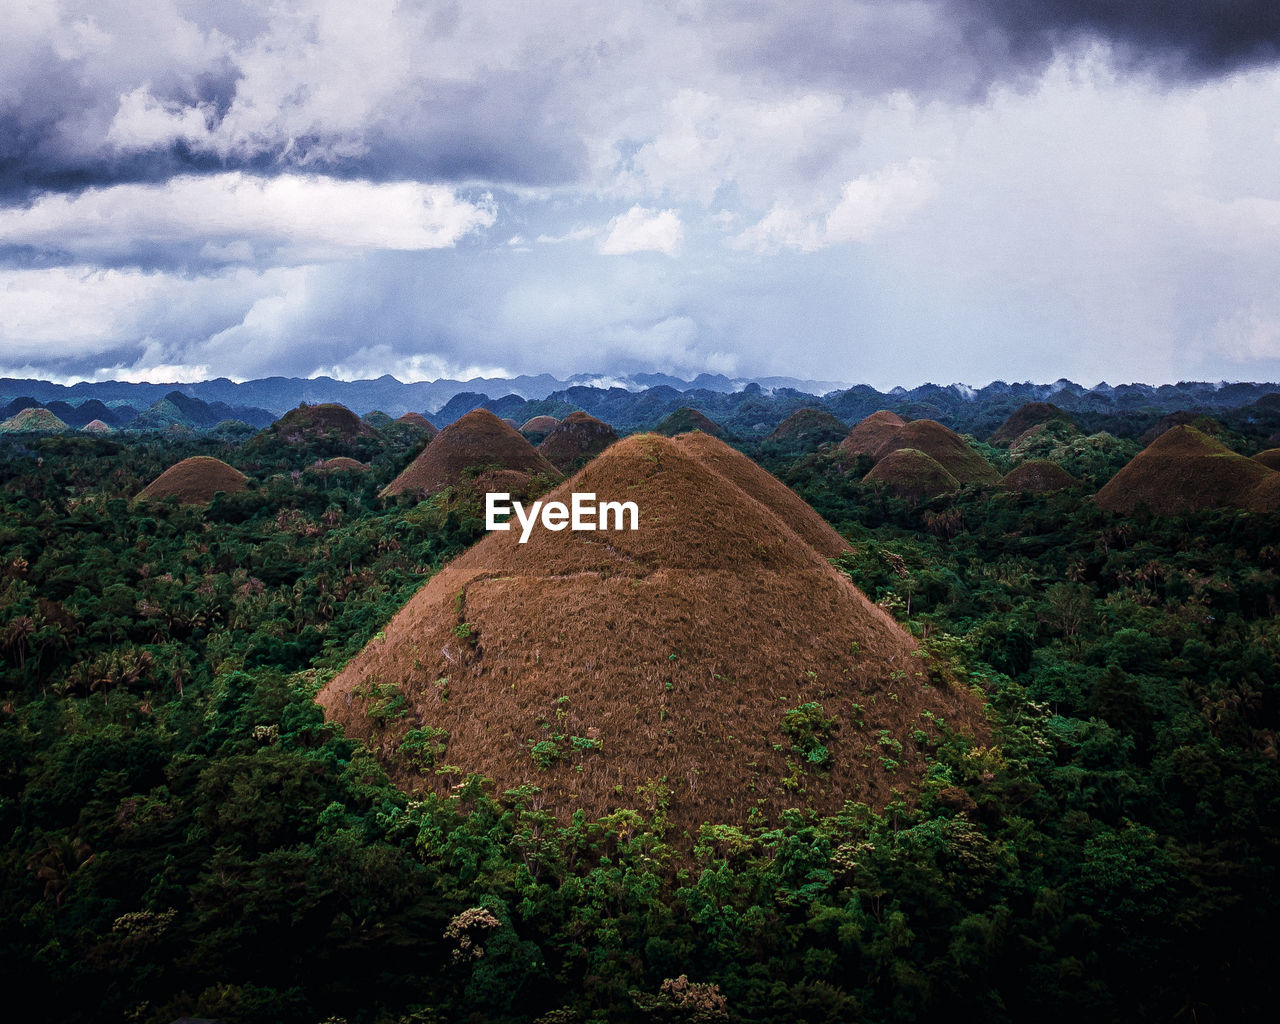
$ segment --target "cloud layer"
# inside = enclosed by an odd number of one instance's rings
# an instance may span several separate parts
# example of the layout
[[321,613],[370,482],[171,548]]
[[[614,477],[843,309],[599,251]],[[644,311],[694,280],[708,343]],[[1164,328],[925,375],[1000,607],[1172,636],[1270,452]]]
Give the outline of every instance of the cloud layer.
[[0,52],[0,368],[67,375],[397,373],[662,370],[788,373],[891,384],[922,379],[1280,377],[1280,306],[1272,284],[1279,270],[1280,8],[1262,0],[1193,3],[1189,0],[864,0],[775,4],[690,0],[609,4],[562,0],[546,4],[296,0],[61,2],[11,5]]

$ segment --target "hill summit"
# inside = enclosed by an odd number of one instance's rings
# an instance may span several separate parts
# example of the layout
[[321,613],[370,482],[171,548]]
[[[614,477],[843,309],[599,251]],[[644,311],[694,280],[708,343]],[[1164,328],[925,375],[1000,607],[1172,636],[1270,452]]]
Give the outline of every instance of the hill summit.
[[[664,812],[672,823],[694,830],[704,821],[738,823],[798,806],[832,814],[851,799],[882,807],[895,790],[914,789],[924,762],[918,744],[938,716],[962,730],[981,726],[976,698],[947,686],[931,686],[910,635],[835,569],[781,516],[702,456],[728,447],[704,436],[694,448],[656,435],[636,435],[613,445],[545,499],[568,501],[570,492],[592,492],[601,500],[636,502],[639,529],[602,532],[536,529],[523,545],[516,531],[492,533],[433,577],[317,698],[328,716],[368,742],[402,786],[447,792],[454,774],[476,772],[495,780],[498,793],[527,784],[538,787],[537,803],[564,820],[580,809],[595,818],[625,807]],[[805,505],[796,518],[819,518]]]
[[[478,408],[472,410],[442,430],[427,446],[380,494],[384,497],[405,494],[427,497],[461,481],[468,470],[480,471],[489,467],[526,477],[541,473],[558,479],[561,473],[511,426],[486,409]],[[513,491],[521,489],[513,486],[508,474],[505,490]]]

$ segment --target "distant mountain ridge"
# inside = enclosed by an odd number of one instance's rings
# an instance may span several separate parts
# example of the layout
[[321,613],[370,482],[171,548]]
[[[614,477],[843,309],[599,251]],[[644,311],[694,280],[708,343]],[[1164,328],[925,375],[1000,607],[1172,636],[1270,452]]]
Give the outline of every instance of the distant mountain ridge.
[[1161,417],[1177,410],[1210,411],[1255,406],[1264,415],[1279,401],[1280,383],[1182,382],[1170,385],[1100,383],[1088,388],[1063,378],[1048,384],[996,381],[979,388],[961,384],[896,387],[885,393],[869,386],[773,377],[750,380],[703,373],[690,382],[663,374],[616,376],[577,374],[565,380],[544,375],[403,383],[388,374],[374,380],[350,381],[272,377],[237,384],[225,378],[186,384],[89,382],[66,386],[38,380],[0,379],[0,409],[13,405],[16,399],[44,405],[73,427],[97,418],[120,427],[164,400],[195,428],[206,428],[212,419],[241,419],[258,427],[302,404],[339,403],[361,416],[377,409],[393,417],[412,412],[425,413],[436,426],[442,428],[478,406],[519,423],[539,414],[562,418],[579,409],[623,431],[647,429],[681,407],[693,407],[736,435],[746,438],[766,436],[786,417],[804,408],[821,409],[851,425],[880,409],[891,409],[907,419],[934,419],[959,432],[986,438],[1023,404],[1048,402],[1072,416],[1121,418],[1145,429]]

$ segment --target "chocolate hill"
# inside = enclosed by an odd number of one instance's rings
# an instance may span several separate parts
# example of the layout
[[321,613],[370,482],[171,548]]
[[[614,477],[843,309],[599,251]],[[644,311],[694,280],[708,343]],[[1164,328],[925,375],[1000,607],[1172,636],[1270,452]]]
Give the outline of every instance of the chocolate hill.
[[70,429],[67,424],[51,411],[41,407],[33,407],[24,409],[0,423],[0,433],[64,433]]
[[991,444],[1011,444],[1022,434],[1033,427],[1053,422],[1062,422],[1074,426],[1074,422],[1066,412],[1051,403],[1034,402],[1024,404],[1014,411],[1005,421],[988,439]]
[[237,493],[247,489],[248,479],[244,474],[218,459],[208,456],[195,456],[183,460],[166,470],[138,494],[139,499],[161,500],[175,495],[182,504],[208,504],[218,492]]
[[[904,423],[893,412],[881,411],[871,415],[855,426],[841,443],[840,451],[852,456],[867,455],[878,461],[893,452],[902,449],[914,449],[930,457],[961,484],[993,484],[999,481],[999,475],[993,466],[954,432],[934,420],[924,419]],[[918,468],[923,471],[924,465],[915,460]]]
[[765,439],[775,443],[809,447],[815,447],[829,441],[839,441],[847,435],[848,429],[845,423],[825,410],[804,407],[790,415]]
[[1280,448],[1271,448],[1258,453],[1252,457],[1252,460],[1270,469],[1280,471]]
[[556,417],[548,415],[539,415],[527,419],[518,429],[523,434],[536,434],[544,436],[553,431],[560,422]]
[[721,439],[729,437],[727,432],[703,413],[690,407],[681,407],[668,415],[653,428],[654,433],[666,436],[671,436],[696,430]]
[[877,483],[896,496],[912,502],[916,502],[959,490],[960,482],[940,463],[925,452],[912,448],[901,448],[893,451],[881,458],[863,478],[863,483]]
[[561,474],[519,433],[486,409],[478,408],[467,413],[440,432],[414,461],[379,494],[384,497],[406,494],[427,497],[459,482],[469,470],[478,471],[488,468],[516,471],[530,477],[540,473],[557,479]]
[[263,434],[271,434],[288,444],[304,445],[311,441],[322,439],[339,441],[349,443],[358,437],[376,436],[376,429],[343,405],[333,403],[310,405],[304,403],[286,414],[270,426]]
[[577,411],[568,415],[563,421],[559,421],[538,447],[538,451],[561,471],[568,471],[595,457],[619,438],[611,426],[584,412]]
[[1079,482],[1056,463],[1048,460],[1028,460],[1006,474],[1002,480],[1002,486],[1009,490],[1027,492],[1044,492],[1062,489],[1076,485]]
[[1209,508],[1232,507],[1257,511],[1273,511],[1280,507],[1280,474],[1264,465],[1236,453],[1194,427],[1180,424],[1166,431],[1136,456],[1097,493],[1096,500],[1101,507],[1114,511],[1133,511],[1140,503],[1161,514]]
[[880,410],[869,415],[853,426],[839,446],[840,450],[852,456],[867,454],[877,459],[892,449],[899,430],[906,425],[906,421],[890,410]]
[[[910,793],[925,764],[912,729],[932,730],[927,710],[962,730],[981,729],[981,710],[972,694],[926,679],[912,639],[770,509],[676,441],[640,434],[619,442],[545,497],[567,501],[571,491],[596,493],[601,500],[637,502],[640,528],[605,533],[535,530],[525,545],[516,531],[492,533],[433,577],[317,698],[328,716],[368,742],[403,787],[446,792],[458,772],[477,772],[495,780],[497,793],[525,784],[536,785],[540,804],[563,820],[581,808],[591,819],[627,807],[650,809],[663,804],[674,826],[694,831],[702,821],[744,823],[757,811],[773,819],[787,806],[833,813],[851,799],[882,807],[896,789]],[[408,707],[402,720],[384,714],[398,694]]]
[[81,428],[84,433],[103,435],[114,433],[114,428],[99,419],[94,419]]
[[425,432],[428,440],[432,439],[440,432],[426,417],[419,413],[411,411],[397,418],[396,422],[419,428]]

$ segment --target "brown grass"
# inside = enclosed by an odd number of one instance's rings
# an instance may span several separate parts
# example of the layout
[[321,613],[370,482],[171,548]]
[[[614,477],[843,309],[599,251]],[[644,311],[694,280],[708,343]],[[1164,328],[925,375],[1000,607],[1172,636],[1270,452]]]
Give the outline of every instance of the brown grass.
[[444,429],[403,472],[380,493],[383,497],[405,494],[427,497],[461,481],[469,469],[492,467],[516,471],[529,475],[544,474],[557,478],[560,474],[526,439],[488,410],[477,407]]
[[139,499],[161,500],[174,495],[184,504],[208,504],[218,492],[237,493],[247,489],[248,479],[244,474],[218,459],[207,456],[195,456],[183,460],[166,470],[138,494]]
[[530,418],[518,428],[521,433],[533,433],[547,435],[559,425],[560,421],[555,417],[548,415],[538,415]]
[[[671,822],[692,829],[704,821],[744,823],[756,808],[772,819],[786,806],[833,812],[850,799],[882,807],[896,789],[908,794],[917,786],[924,759],[910,730],[932,731],[926,709],[963,729],[982,729],[979,702],[966,691],[930,683],[909,636],[792,530],[790,524],[680,442],[642,434],[619,442],[546,497],[557,500],[574,491],[593,491],[602,499],[638,502],[640,530],[603,533],[536,530],[524,546],[515,532],[493,533],[433,577],[317,698],[328,715],[368,742],[404,787],[445,792],[455,776],[413,769],[395,753],[410,726],[448,730],[441,762],[496,779],[498,792],[527,782],[539,786],[538,803],[564,819],[579,807],[593,818],[621,808],[667,805]],[[783,728],[785,712],[813,701],[838,723],[826,741],[832,767],[798,771],[804,760]],[[370,686],[401,692],[411,709],[403,720],[383,724],[368,716]],[[564,755],[542,770],[530,753],[539,742]]]
[[1271,448],[1258,453],[1252,457],[1252,460],[1272,470],[1280,471],[1280,448]]
[[1074,486],[1078,482],[1058,464],[1047,460],[1028,460],[1006,474],[1001,485],[1010,490],[1026,492],[1046,492]]
[[538,447],[538,451],[561,471],[568,471],[572,468],[579,468],[585,462],[598,455],[619,438],[610,425],[582,411],[575,411],[555,426]]
[[898,432],[907,422],[890,410],[881,410],[871,414],[853,426],[839,446],[840,450],[852,456],[866,454],[874,458],[880,458],[894,448]]
[[824,557],[833,558],[848,550],[850,545],[826,521],[792,490],[745,455],[721,441],[703,433],[697,432],[680,435],[673,439],[684,452],[725,477],[751,497],[764,505],[785,522],[799,536]]
[[1280,507],[1280,494],[1275,486],[1280,475],[1260,463],[1241,456],[1192,426],[1180,425],[1167,430],[1136,456],[1097,493],[1096,502],[1110,511],[1131,511],[1143,503],[1156,513],[1168,514],[1206,508],[1233,507],[1258,511],[1273,511]]

